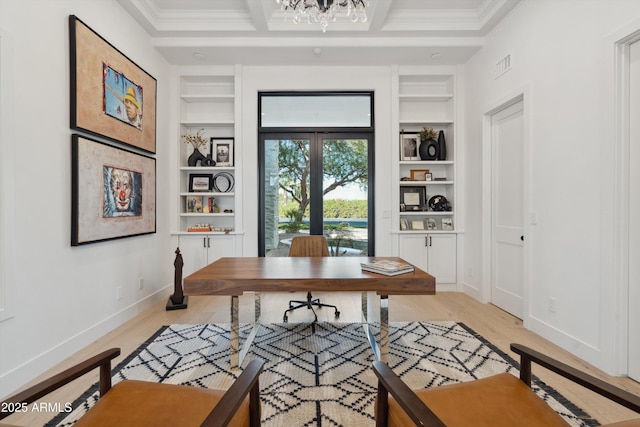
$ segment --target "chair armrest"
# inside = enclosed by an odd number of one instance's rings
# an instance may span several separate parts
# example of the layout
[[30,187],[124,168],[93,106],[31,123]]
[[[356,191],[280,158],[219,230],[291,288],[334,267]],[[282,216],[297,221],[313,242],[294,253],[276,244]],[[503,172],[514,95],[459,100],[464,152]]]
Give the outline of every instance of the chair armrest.
[[229,423],[247,395],[249,395],[250,415],[250,427],[256,427],[260,425],[259,376],[263,369],[264,361],[257,359],[250,362],[239,377],[225,393],[220,400],[201,425],[203,427],[224,427]]
[[387,425],[388,397],[389,392],[407,414],[418,426],[424,426],[445,427],[445,425],[417,396],[386,364],[380,361],[373,361],[373,369],[378,379],[378,393],[376,399],[376,413],[375,418],[377,427],[382,427]]
[[[8,397],[2,403],[2,408],[12,408],[16,405],[9,404],[28,404],[33,402],[100,366],[100,396],[104,395],[111,387],[111,360],[120,355],[120,348],[112,348],[90,358],[35,385]],[[0,413],[0,420],[12,414],[12,411],[4,411]]]
[[521,356],[521,360],[520,379],[530,387],[532,374],[531,371],[531,363],[533,362],[580,385],[628,408],[636,412],[640,413],[640,397],[583,372],[532,349],[519,344],[511,344],[510,349]]

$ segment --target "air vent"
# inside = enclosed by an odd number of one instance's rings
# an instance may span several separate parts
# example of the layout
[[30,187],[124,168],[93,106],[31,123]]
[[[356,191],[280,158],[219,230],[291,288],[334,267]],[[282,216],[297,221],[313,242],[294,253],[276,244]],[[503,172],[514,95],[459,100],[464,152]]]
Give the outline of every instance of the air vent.
[[509,54],[502,59],[496,63],[495,72],[495,77],[496,79],[511,69],[511,58]]

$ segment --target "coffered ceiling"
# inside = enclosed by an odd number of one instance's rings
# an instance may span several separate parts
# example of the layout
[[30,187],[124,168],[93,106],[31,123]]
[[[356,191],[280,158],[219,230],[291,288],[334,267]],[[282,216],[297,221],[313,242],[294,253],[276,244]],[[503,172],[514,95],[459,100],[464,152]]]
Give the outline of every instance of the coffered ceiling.
[[354,24],[345,16],[340,16],[322,33],[319,23],[292,23],[291,14],[286,15],[275,0],[116,0],[151,35],[155,48],[172,63],[183,65],[231,64],[258,65],[387,65],[392,63],[411,65],[439,65],[464,63],[482,46],[486,34],[515,7],[520,0],[369,0],[368,22]]

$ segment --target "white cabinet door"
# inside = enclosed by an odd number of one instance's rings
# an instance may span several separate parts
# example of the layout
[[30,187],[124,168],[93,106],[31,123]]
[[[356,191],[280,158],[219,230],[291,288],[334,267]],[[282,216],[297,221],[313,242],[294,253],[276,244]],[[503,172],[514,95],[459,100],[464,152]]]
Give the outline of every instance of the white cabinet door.
[[196,235],[192,236],[180,236],[180,250],[182,254],[184,264],[183,269],[183,278],[190,274],[222,257],[231,257],[235,256],[235,236],[229,235]]
[[216,235],[210,237],[210,241],[208,246],[208,255],[207,264],[211,263],[222,257],[235,257],[235,236],[231,235]]
[[199,235],[195,235],[193,236],[180,236],[180,246],[179,246],[182,256],[184,264],[183,269],[183,278],[208,264],[207,260],[208,260],[207,236]]
[[403,259],[417,266],[432,275],[436,278],[436,283],[442,284],[449,283],[456,283],[457,278],[456,271],[456,234],[408,234],[400,236],[399,241],[399,256]]
[[436,282],[441,284],[448,283],[456,283],[457,278],[456,271],[456,234],[430,234],[428,237],[428,272],[436,278]]
[[430,273],[428,266],[427,251],[427,236],[423,234],[408,234],[399,236],[399,252],[398,250],[399,257],[425,271]]

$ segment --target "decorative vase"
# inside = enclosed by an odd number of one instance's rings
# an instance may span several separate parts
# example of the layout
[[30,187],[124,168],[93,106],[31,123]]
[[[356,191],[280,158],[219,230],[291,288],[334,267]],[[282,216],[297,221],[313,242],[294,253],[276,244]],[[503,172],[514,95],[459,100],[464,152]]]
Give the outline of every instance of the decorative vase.
[[446,160],[446,144],[445,140],[444,131],[440,130],[439,133],[437,143],[438,141],[438,160]]
[[188,158],[188,166],[197,166],[197,164],[200,160],[201,165],[205,164],[202,162],[206,161],[207,157],[202,154],[196,147],[193,152]]
[[210,153],[201,161],[201,165],[204,166],[212,167],[216,165],[216,161],[212,159],[212,154]]
[[421,160],[436,160],[438,157],[438,142],[434,139],[428,139],[426,140],[422,140],[419,147],[419,155]]

